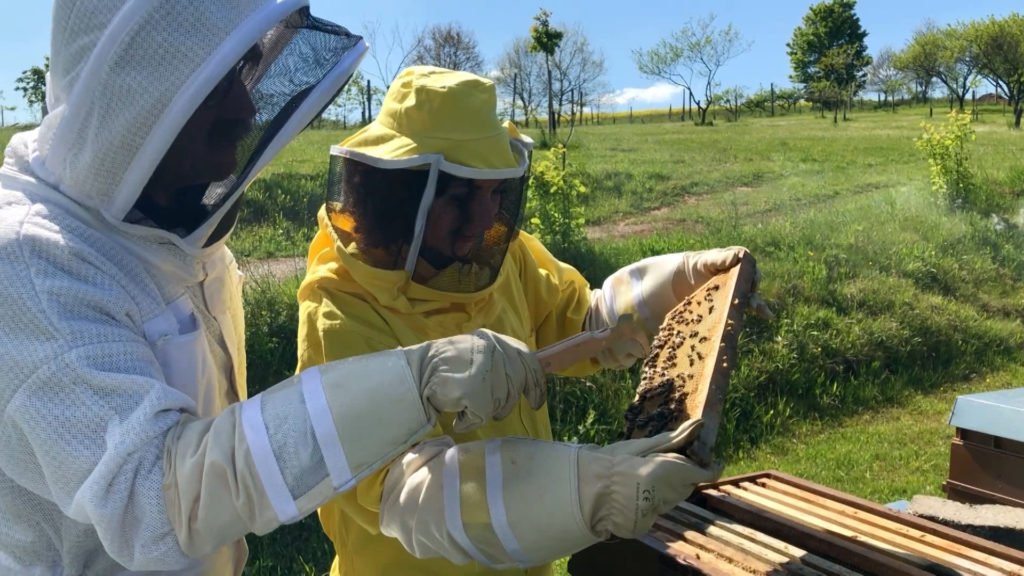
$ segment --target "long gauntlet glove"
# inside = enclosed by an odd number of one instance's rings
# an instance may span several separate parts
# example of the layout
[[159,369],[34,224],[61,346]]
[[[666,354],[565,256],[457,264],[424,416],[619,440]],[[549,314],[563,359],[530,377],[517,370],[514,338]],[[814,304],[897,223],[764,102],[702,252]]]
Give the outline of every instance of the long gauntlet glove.
[[649,530],[657,516],[687,497],[697,483],[713,480],[717,476],[679,455],[664,453],[683,447],[695,438],[701,422],[693,419],[676,430],[647,439],[622,441],[605,447],[584,446],[527,439],[509,438],[455,445],[446,437],[419,445],[390,467],[381,503],[381,532],[398,539],[409,552],[421,558],[443,557],[455,563],[474,561],[493,568],[522,567],[542,564],[567,555],[614,535],[633,539]]

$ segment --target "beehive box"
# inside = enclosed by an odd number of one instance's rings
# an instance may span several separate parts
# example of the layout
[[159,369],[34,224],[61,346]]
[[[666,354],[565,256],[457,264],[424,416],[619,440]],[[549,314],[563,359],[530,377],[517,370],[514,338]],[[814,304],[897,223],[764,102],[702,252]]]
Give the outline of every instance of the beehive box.
[[951,442],[949,476],[943,486],[950,500],[978,504],[999,504],[1024,507],[1024,433],[1024,388],[959,396],[955,401],[949,423],[955,427],[955,434]]
[[1024,553],[956,530],[773,470],[725,479],[700,487],[693,496],[656,520],[651,531],[637,540],[614,540],[595,545],[573,556],[567,569],[572,576],[641,575],[780,576],[786,574],[810,576],[882,575],[887,576],[970,575],[999,576],[1024,575]]
[[745,252],[740,263],[728,271],[715,277],[682,302],[667,315],[652,343],[651,352],[644,362],[635,398],[626,411],[624,437],[629,438],[648,437],[677,427],[688,419],[698,416],[704,418],[704,426],[697,440],[685,453],[702,465],[710,465],[731,371],[736,363],[736,345],[755,279],[756,267],[753,257]]

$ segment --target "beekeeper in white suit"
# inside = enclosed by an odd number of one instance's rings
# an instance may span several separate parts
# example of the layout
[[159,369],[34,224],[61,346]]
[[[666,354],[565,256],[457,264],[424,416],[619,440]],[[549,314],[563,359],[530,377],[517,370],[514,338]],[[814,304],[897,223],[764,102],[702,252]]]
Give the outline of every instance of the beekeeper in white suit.
[[14,136],[7,148],[0,183],[0,574],[106,575],[148,571],[181,574],[240,574],[246,558],[244,533],[265,533],[302,517],[409,448],[431,428],[440,412],[456,412],[462,429],[508,414],[523,393],[537,407],[544,401],[543,376],[521,342],[485,331],[327,364],[304,372],[247,401],[240,273],[224,241],[234,223],[242,191],[263,166],[329,102],[354,71],[367,47],[343,28],[312,17],[304,0],[55,0],[47,115],[38,129]]

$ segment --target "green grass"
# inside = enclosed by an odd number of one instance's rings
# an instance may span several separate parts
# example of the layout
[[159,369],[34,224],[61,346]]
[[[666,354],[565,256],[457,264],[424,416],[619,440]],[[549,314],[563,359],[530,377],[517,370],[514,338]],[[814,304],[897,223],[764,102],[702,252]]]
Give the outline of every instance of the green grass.
[[[913,147],[925,109],[885,113],[856,113],[838,127],[809,113],[720,124],[708,129],[669,121],[579,127],[570,147],[570,160],[584,173],[588,187],[587,214],[602,237],[559,253],[596,283],[623,264],[666,251],[741,244],[751,248],[764,274],[763,293],[779,317],[772,323],[749,319],[740,344],[740,363],[733,375],[719,447],[731,473],[773,467],[880,501],[935,491],[945,473],[949,433],[943,422],[956,392],[984,387],[985,373],[994,387],[1011,387],[1024,359],[1024,237],[1014,225],[999,230],[987,214],[947,209],[929,190],[926,163]],[[637,369],[585,379],[557,379],[551,386],[550,405],[556,437],[587,442],[609,442],[619,435],[623,407],[632,398]],[[1014,207],[1020,205],[1021,168],[1012,154],[1020,134],[1007,130],[1002,117],[984,114],[972,150],[981,180]],[[303,570],[296,557],[317,558],[323,542],[314,525],[262,539],[253,554],[261,575]],[[326,165],[326,150],[341,134],[308,132],[278,160],[289,169],[269,173],[272,179],[296,172],[311,176]],[[275,373],[272,358],[261,364],[258,352],[251,357],[269,384],[292,369],[290,360]],[[265,300],[248,310],[255,317],[277,304],[290,310],[295,303],[287,286],[277,300]],[[616,236],[614,222],[634,223],[641,232]],[[289,335],[281,335],[267,348],[278,357]],[[287,316],[273,316],[276,329],[288,329]],[[312,560],[313,572],[327,566]]]

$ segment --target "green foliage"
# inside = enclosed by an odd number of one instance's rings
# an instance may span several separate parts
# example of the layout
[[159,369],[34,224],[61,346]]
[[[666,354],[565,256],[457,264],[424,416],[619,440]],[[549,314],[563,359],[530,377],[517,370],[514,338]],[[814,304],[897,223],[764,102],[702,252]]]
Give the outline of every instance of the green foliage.
[[588,191],[571,166],[566,164],[566,150],[564,146],[558,145],[546,151],[542,161],[533,163],[530,174],[525,223],[525,228],[554,249],[562,249],[578,245],[585,240],[583,199]]
[[921,84],[923,95],[927,95],[928,87],[933,79],[937,80],[952,94],[957,98],[960,110],[963,111],[965,98],[973,86],[977,63],[973,57],[966,33],[966,28],[963,24],[949,25],[942,27],[930,23],[915,32],[906,47],[898,55],[894,63],[897,68],[910,74]]
[[534,23],[530,28],[530,40],[531,38],[530,50],[541,53],[548,57],[553,56],[558,48],[564,36],[564,31],[554,27],[550,23],[551,12],[545,9],[542,9],[533,17]]
[[[702,125],[707,122],[706,114],[713,103],[717,72],[728,61],[749,50],[751,43],[744,40],[739,31],[730,24],[721,29],[716,26],[714,13],[705,17],[690,21],[648,50],[633,50],[632,55],[638,70],[648,77],[663,79],[684,88],[698,108],[698,123]],[[703,79],[703,86],[695,86],[692,80],[695,76]]]
[[29,107],[34,108],[39,107],[41,111],[41,116],[45,116],[46,112],[46,75],[49,70],[49,56],[45,56],[43,67],[33,66],[23,72],[15,81],[15,90],[21,92]]
[[978,64],[978,72],[989,80],[1008,100],[1014,112],[1014,128],[1020,129],[1024,100],[1024,15],[1015,12],[998,19],[991,16],[987,19],[970,23],[966,33],[973,50],[972,56]]
[[812,6],[803,18],[802,24],[795,29],[787,47],[793,72],[791,78],[794,82],[813,88],[818,92],[826,91],[828,99],[833,99],[832,92],[853,93],[862,86],[865,78],[865,70],[872,60],[867,51],[866,38],[868,33],[862,28],[859,18],[855,12],[856,0],[826,0]]
[[971,199],[972,194],[976,189],[976,177],[971,167],[967,144],[975,140],[975,132],[971,125],[971,116],[954,110],[948,115],[946,124],[938,127],[930,123],[922,123],[923,135],[915,140],[915,144],[927,157],[932,190],[940,194],[952,207],[964,207]]

